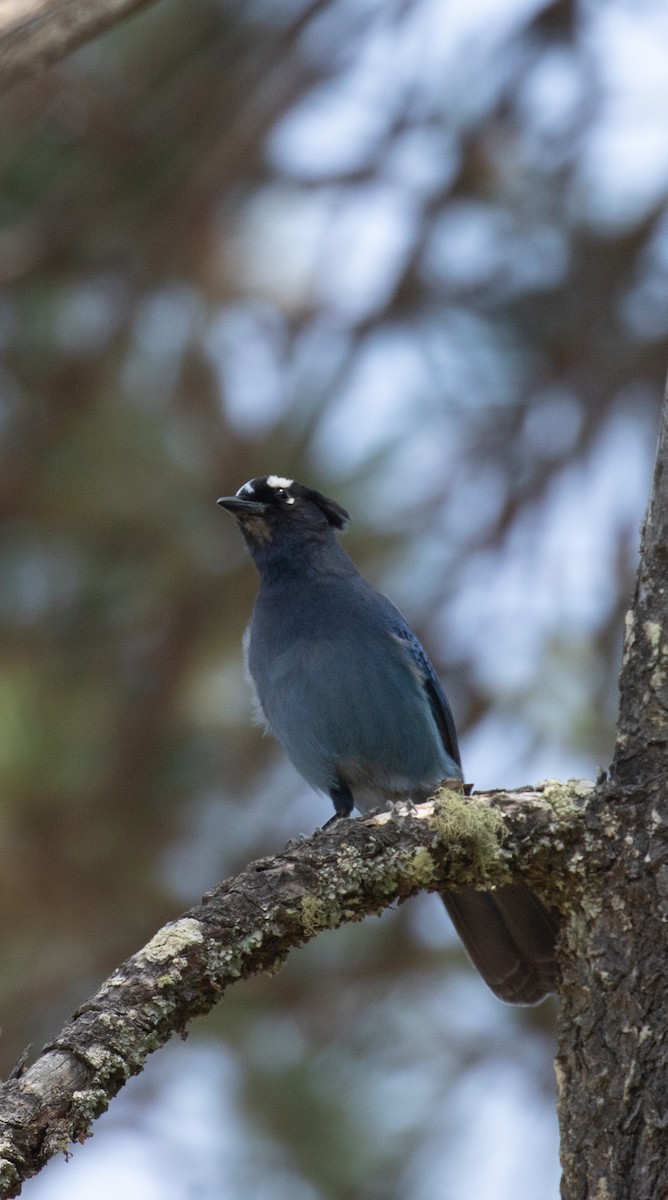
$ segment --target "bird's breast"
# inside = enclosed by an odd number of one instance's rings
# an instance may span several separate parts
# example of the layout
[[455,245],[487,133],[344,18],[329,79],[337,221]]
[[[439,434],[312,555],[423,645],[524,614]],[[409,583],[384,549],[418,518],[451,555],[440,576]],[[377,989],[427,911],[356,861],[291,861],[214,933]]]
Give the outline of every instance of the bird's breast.
[[265,604],[254,614],[248,648],[248,665],[264,717],[297,769],[316,787],[326,790],[341,776],[349,782],[353,793],[400,796],[414,788],[437,782],[447,773],[443,747],[418,675],[390,631],[374,629],[362,612],[348,612],[346,621],[322,607],[316,619],[306,618],[297,605],[291,614],[270,611]]

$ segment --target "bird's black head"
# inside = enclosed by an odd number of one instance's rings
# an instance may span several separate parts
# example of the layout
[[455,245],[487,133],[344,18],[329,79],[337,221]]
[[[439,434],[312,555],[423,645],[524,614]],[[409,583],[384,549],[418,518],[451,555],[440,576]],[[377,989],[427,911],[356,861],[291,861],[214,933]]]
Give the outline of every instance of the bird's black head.
[[265,550],[326,535],[331,529],[343,529],[350,515],[335,501],[290,479],[273,474],[252,479],[243,485],[234,496],[220,498],[217,503],[233,514],[237,520],[252,555],[255,559]]

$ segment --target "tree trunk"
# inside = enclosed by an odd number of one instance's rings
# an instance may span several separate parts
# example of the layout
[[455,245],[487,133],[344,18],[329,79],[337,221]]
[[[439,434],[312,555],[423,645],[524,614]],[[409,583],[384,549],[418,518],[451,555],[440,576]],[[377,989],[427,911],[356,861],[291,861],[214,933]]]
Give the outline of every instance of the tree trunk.
[[557,1070],[562,1146],[562,1200],[656,1200],[668,1196],[668,1158],[666,1134],[668,1119],[668,1006],[666,1002],[668,891],[668,774],[666,756],[668,732],[668,397],[664,404],[651,499],[643,527],[641,557],[633,607],[627,622],[617,743],[610,779],[598,788],[587,810],[585,845],[587,881],[580,900],[568,917],[564,933],[564,968]]

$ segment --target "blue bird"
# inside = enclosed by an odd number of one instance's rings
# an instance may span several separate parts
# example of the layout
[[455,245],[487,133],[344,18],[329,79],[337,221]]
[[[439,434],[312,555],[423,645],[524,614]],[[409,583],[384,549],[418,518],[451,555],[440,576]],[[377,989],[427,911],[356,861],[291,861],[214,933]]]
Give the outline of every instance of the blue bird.
[[[261,581],[245,643],[246,660],[260,715],[307,783],[331,797],[337,817],[348,817],[355,806],[361,813],[406,798],[418,803],[429,798],[444,779],[463,780],[456,730],[451,709],[429,658],[397,608],[362,576],[335,536],[349,520],[349,514],[333,500],[288,478],[272,475],[251,479],[234,495],[217,501],[236,518]],[[555,989],[558,977],[555,944],[558,930],[555,918],[524,884],[517,883],[487,893],[471,889],[441,895],[469,956],[497,997],[510,1003],[535,1004]]]

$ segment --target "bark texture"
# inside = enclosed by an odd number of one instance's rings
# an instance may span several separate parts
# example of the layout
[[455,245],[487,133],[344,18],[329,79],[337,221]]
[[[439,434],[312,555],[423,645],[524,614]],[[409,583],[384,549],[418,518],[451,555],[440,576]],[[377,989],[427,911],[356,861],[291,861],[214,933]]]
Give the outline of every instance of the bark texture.
[[668,405],[665,400],[650,503],[643,527],[640,564],[633,607],[627,619],[617,743],[609,781],[597,788],[587,807],[583,850],[587,866],[587,883],[565,926],[560,1045],[557,1061],[562,1141],[562,1200],[654,1200],[668,1196],[668,1007],[666,996],[668,893],[668,621]]
[[397,813],[341,822],[289,847],[283,854],[256,862],[240,875],[218,886],[197,906],[159,931],[144,948],[120,966],[25,1072],[20,1068],[0,1089],[0,1197],[18,1196],[23,1180],[38,1172],[51,1156],[89,1135],[91,1124],[130,1077],[141,1070],[149,1053],[163,1045],[174,1032],[182,1034],[191,1018],[209,1010],[233,981],[264,971],[277,972],[289,951],[324,930],[377,912],[422,890],[454,890],[472,884],[491,886],[522,878],[554,906],[569,906],[582,885],[582,838],[592,783],[572,781],[511,792],[486,793],[469,799],[447,791],[435,802]]
[[151,0],[4,0],[0,5],[0,91],[41,70],[58,60],[134,11],[147,4]]

